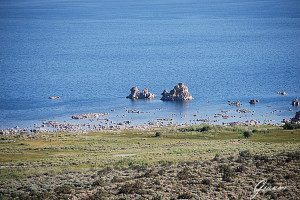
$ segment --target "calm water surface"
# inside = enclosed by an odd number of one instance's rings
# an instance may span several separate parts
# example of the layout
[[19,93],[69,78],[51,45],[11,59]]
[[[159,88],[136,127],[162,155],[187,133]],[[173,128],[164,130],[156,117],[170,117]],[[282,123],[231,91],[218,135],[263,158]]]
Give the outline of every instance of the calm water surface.
[[[14,0],[1,0],[0,8],[0,129],[17,125],[26,127],[44,120],[68,120],[72,114],[91,112],[109,112],[114,108],[116,114],[111,117],[117,120],[126,107],[145,111],[149,114],[137,115],[130,115],[129,118],[137,123],[160,117],[166,117],[173,113],[188,116],[176,120],[188,122],[196,112],[202,117],[211,115],[223,109],[234,109],[226,104],[227,100],[241,100],[244,108],[256,111],[253,117],[263,119],[267,118],[278,122],[284,118],[291,118],[299,108],[292,108],[290,104],[292,99],[300,96],[300,2],[296,0],[212,0],[56,0]],[[163,89],[171,89],[179,82],[186,83],[195,99],[187,104],[164,102],[160,100],[133,102],[125,98],[132,86],[147,87],[159,96]],[[256,106],[250,106],[247,102],[252,98],[258,98],[262,102]],[[53,95],[60,95],[62,100],[52,101],[47,98]],[[277,96],[276,91],[288,91],[288,96]]]

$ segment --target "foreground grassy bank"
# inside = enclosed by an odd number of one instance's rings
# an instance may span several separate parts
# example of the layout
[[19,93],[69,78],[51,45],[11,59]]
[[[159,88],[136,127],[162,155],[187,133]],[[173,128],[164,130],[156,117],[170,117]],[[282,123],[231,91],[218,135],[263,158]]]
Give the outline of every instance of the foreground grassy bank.
[[[183,128],[168,128],[146,131],[118,131],[80,134],[76,133],[67,133],[40,134],[4,137],[0,138],[1,143],[0,150],[0,198],[35,198],[40,199],[67,198],[76,197],[81,199],[86,198],[114,198],[163,198],[220,198],[225,196],[232,199],[237,198],[248,197],[253,190],[255,184],[262,178],[272,178],[273,182],[276,178],[272,177],[280,172],[284,176],[278,179],[286,182],[284,175],[291,176],[289,185],[295,186],[299,178],[296,171],[299,167],[300,130],[284,130],[279,127],[266,126],[252,127],[195,126]],[[224,172],[223,166],[230,173],[229,178],[223,180]],[[287,195],[296,195],[294,191],[287,191]],[[272,194],[268,195],[275,198],[277,194]],[[189,183],[192,179],[196,183]],[[234,192],[239,188],[240,192]],[[159,188],[155,188],[158,184]]]

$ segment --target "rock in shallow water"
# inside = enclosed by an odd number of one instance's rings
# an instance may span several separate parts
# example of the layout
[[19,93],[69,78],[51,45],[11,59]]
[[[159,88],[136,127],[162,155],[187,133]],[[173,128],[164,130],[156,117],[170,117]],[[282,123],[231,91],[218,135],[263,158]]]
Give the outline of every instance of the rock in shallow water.
[[188,88],[185,84],[181,83],[177,83],[179,84],[175,86],[174,89],[169,92],[165,90],[163,91],[161,100],[166,101],[185,101],[192,100],[193,98],[190,93],[189,94]]
[[60,96],[50,96],[49,99],[53,100],[57,100],[60,99]]
[[151,94],[147,88],[146,87],[143,91],[139,91],[138,87],[132,87],[130,91],[131,91],[131,94],[125,98],[128,98],[133,100],[142,99],[154,99],[155,97],[155,96],[152,92]]
[[249,103],[254,105],[255,104],[259,102],[259,100],[255,99],[251,99],[249,102]]
[[237,101],[228,101],[228,105],[233,106],[237,106],[238,107],[242,105],[240,101],[239,100]]
[[300,106],[300,100],[298,99],[294,99],[292,102],[292,106]]
[[284,96],[288,95],[286,94],[288,93],[284,91],[280,91],[276,93],[279,95]]

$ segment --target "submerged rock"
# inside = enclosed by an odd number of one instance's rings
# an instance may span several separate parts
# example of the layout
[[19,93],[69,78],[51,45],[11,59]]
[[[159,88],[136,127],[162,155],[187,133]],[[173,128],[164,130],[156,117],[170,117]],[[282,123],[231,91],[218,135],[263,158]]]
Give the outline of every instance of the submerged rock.
[[292,106],[300,106],[300,100],[298,99],[294,99],[292,102]]
[[133,100],[140,99],[154,99],[155,97],[155,96],[152,92],[151,94],[147,88],[146,87],[143,91],[139,91],[138,87],[134,86],[136,87],[132,87],[130,90],[131,94],[125,98],[128,98]]
[[248,102],[251,104],[255,104],[259,102],[260,101],[256,99],[252,99]]
[[192,100],[193,98],[190,93],[189,94],[188,88],[185,84],[181,83],[177,83],[179,84],[177,85],[169,92],[165,90],[163,91],[161,100],[166,101],[185,101]]

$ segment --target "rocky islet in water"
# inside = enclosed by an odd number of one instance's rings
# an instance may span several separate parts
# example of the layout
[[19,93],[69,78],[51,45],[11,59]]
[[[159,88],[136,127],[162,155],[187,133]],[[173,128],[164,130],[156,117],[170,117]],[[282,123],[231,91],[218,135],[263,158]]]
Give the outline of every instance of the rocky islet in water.
[[257,103],[259,103],[259,100],[255,99],[251,99],[249,102],[250,104],[255,105]]
[[298,99],[294,99],[292,102],[292,106],[300,106],[300,100]]
[[[190,94],[187,86],[183,83],[179,83],[169,92],[165,90],[164,90],[162,94],[161,100],[166,101],[188,101],[193,99],[192,95]],[[152,93],[146,88],[142,91],[139,90],[138,87],[134,86],[136,87],[132,87],[130,91],[131,93],[125,98],[133,99],[131,100],[146,99],[153,99],[155,98],[155,94]]]
[[166,101],[188,101],[193,99],[192,95],[190,94],[187,86],[183,83],[179,83],[169,92],[165,90],[163,91],[161,100]]
[[133,99],[131,100],[146,99],[154,99],[155,97],[156,96],[152,93],[146,88],[142,91],[139,90],[138,87],[134,86],[136,87],[132,87],[130,90],[131,93],[125,98]]

